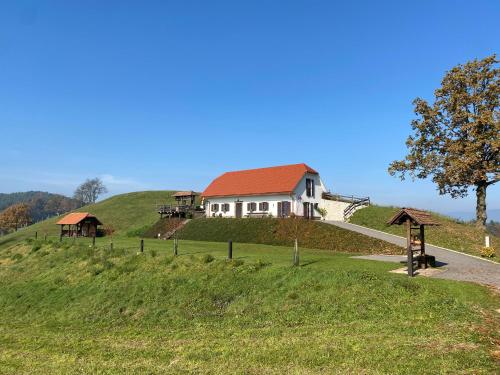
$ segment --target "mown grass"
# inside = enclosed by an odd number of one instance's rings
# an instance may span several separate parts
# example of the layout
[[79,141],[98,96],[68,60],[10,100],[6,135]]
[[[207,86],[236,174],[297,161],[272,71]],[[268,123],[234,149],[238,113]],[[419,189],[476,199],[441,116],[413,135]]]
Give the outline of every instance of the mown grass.
[[[102,201],[95,204],[84,206],[74,212],[89,212],[95,215],[106,225],[112,225],[115,229],[117,234],[126,234],[128,231],[133,236],[151,226],[157,221],[159,216],[155,207],[157,203],[166,204],[175,202],[172,197],[173,191],[143,191],[117,195]],[[13,244],[20,240],[33,236],[36,231],[41,238],[45,235],[54,236],[58,234],[60,229],[58,225],[54,224],[61,218],[57,217],[40,222],[5,236],[0,236],[0,248]]]
[[499,316],[493,310],[500,307],[500,299],[479,285],[444,280],[419,278],[413,279],[386,272],[399,265],[353,259],[346,254],[317,250],[301,249],[301,267],[291,267],[292,252],[290,247],[234,243],[234,261],[226,261],[227,243],[180,240],[179,256],[172,257],[172,241],[145,240],[145,252],[138,255],[139,239],[116,237],[112,252],[106,238],[99,238],[94,250],[87,239],[59,242],[30,241],[2,250],[0,257],[0,373],[248,373],[291,374],[356,373],[370,374],[389,373],[466,373],[489,374],[497,371]]
[[[434,219],[436,219],[441,225],[433,227],[426,227],[425,235],[428,243],[455,250],[478,256],[481,256],[481,249],[484,245],[484,240],[485,232],[477,228],[472,224],[460,222],[451,218],[437,214],[432,213]],[[404,226],[388,226],[387,221],[400,209],[396,207],[380,206],[374,205],[369,207],[356,211],[350,220],[351,223],[379,230],[385,232],[401,236],[406,236]],[[498,261],[500,260],[500,238],[490,234],[491,245],[497,250],[497,256],[491,259]]]
[[[273,245],[292,245],[293,239],[288,235],[284,235],[280,227],[285,224],[287,219],[261,218],[230,219],[226,218],[201,218],[190,221],[179,233],[179,237],[184,239],[221,242],[230,240],[246,243],[259,243]],[[307,248],[323,249],[342,252],[361,253],[367,254],[372,253],[401,254],[403,249],[389,243],[353,232],[331,225],[315,221],[307,223],[307,232],[300,240],[300,245]]]

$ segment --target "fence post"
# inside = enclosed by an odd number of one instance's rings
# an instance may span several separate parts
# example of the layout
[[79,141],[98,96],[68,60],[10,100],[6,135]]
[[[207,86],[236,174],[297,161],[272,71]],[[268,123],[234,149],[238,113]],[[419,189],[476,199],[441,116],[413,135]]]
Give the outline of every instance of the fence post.
[[111,241],[110,244],[110,251],[113,251],[113,241]]
[[36,230],[35,232],[35,240],[37,240],[37,239],[38,235],[37,237],[38,232]]
[[296,237],[295,239],[294,244],[294,248],[293,265],[295,266],[299,266],[299,256],[298,245],[298,241]]
[[92,247],[95,248],[95,244],[96,238],[94,235],[92,238]]
[[140,251],[143,252],[144,252],[144,241],[145,240],[141,239],[140,244]]
[[44,236],[44,240],[46,243],[47,239],[47,235],[45,232]]
[[229,240],[228,243],[228,260],[232,260],[233,246],[232,247],[233,243],[232,240]]
[[177,256],[178,254],[178,241],[177,237],[174,237],[174,245],[173,243],[174,251],[174,256]]
[[61,233],[59,237],[59,241],[62,242],[63,234]]
[[407,237],[407,272],[409,277],[413,277],[414,276],[413,263],[413,253],[411,241],[411,223],[410,219],[407,219],[406,223]]

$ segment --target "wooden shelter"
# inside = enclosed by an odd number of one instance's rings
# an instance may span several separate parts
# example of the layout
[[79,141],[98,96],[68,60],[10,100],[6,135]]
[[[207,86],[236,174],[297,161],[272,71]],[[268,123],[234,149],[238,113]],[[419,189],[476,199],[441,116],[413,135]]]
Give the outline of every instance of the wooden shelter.
[[408,276],[414,276],[414,252],[419,253],[416,258],[418,267],[428,268],[429,262],[433,267],[435,264],[435,258],[425,254],[425,225],[435,226],[440,224],[434,220],[428,212],[410,208],[401,208],[388,222],[389,225],[406,225],[407,243],[407,252]]
[[91,214],[86,212],[80,213],[71,213],[67,215],[63,218],[59,220],[56,224],[60,225],[61,230],[60,235],[61,237],[65,236],[72,237],[95,237],[97,233],[98,226],[103,224],[97,219],[97,217]]

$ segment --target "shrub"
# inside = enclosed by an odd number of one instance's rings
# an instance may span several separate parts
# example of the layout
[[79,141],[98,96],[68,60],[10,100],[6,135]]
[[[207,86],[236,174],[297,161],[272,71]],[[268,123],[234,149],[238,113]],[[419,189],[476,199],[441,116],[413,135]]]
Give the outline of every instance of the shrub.
[[482,257],[484,257],[491,258],[495,256],[495,248],[491,247],[482,247],[480,252]]
[[206,254],[201,258],[203,259],[201,259],[203,263],[209,263],[215,260],[215,258],[210,254]]
[[19,253],[17,253],[15,254],[10,257],[11,259],[12,260],[17,261],[23,258],[23,255]]
[[39,243],[34,243],[31,249],[32,254],[33,253],[36,252],[42,248],[42,245]]
[[238,267],[243,265],[244,263],[244,261],[239,259],[236,259],[235,261],[234,259],[232,263],[233,267]]

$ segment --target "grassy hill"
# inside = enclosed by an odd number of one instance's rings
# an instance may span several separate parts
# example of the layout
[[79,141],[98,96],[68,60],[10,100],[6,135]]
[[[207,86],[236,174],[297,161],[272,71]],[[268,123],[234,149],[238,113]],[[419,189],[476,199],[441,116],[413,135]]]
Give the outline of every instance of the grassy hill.
[[[484,244],[484,240],[485,232],[476,228],[473,224],[464,223],[445,216],[433,213],[433,217],[440,223],[440,226],[426,228],[426,241],[435,245],[460,251],[474,255],[480,255],[480,251]],[[356,224],[386,232],[402,236],[406,236],[404,226],[389,226],[385,223],[400,209],[396,207],[392,207],[372,205],[372,206],[359,210],[351,217],[350,222]],[[490,235],[492,245],[497,251],[496,261],[499,259],[498,253],[500,250],[500,238],[494,235]]]
[[[89,212],[96,215],[103,223],[112,225],[116,230],[116,235],[124,235],[129,232],[139,231],[144,228],[153,225],[158,219],[158,215],[155,209],[156,203],[173,203],[172,195],[174,191],[146,191],[142,192],[136,192],[114,196],[100,202],[79,208],[74,212]],[[59,226],[54,224],[60,219],[58,216],[32,225],[15,233],[0,237],[0,249],[4,246],[34,235],[36,230],[41,237],[46,233],[50,236],[56,236],[59,232]]]
[[[291,246],[294,239],[283,234],[282,225],[286,224],[286,220],[271,218],[253,218],[237,219],[215,218],[204,218],[190,221],[179,233],[179,238],[193,240],[224,242],[231,240],[244,243],[257,243],[273,245],[284,245]],[[310,248],[330,250],[341,252],[364,253],[377,253],[398,254],[402,253],[403,249],[389,243],[323,223],[314,221],[306,224],[307,228],[304,228],[305,235],[299,241],[299,246]]]
[[481,286],[445,280],[419,278],[413,279],[387,272],[400,265],[351,259],[349,255],[318,250],[301,249],[301,267],[291,267],[292,250],[288,247],[235,243],[233,262],[225,261],[227,244],[180,240],[179,257],[172,257],[172,241],[146,240],[145,253],[137,254],[137,239],[118,236],[113,251],[108,250],[108,238],[97,238],[97,249],[88,248],[88,239],[67,240],[63,243],[23,242],[0,253],[0,285],[9,285],[0,290],[0,373],[117,373],[318,374],[328,373],[403,374],[467,373],[490,374],[498,370],[500,315],[493,310],[500,306],[500,298]]
[[[75,211],[88,212],[96,215],[104,224],[113,226],[116,230],[115,237],[125,236],[136,237],[146,236],[155,237],[160,227],[164,229],[169,227],[168,223],[158,221],[159,216],[155,209],[155,203],[173,203],[172,195],[175,191],[146,191],[117,195],[92,205],[85,206]],[[236,242],[259,243],[278,245],[290,245],[290,239],[281,237],[276,235],[278,219],[229,219],[211,218],[192,220],[182,231],[180,236],[185,239],[208,241],[221,241],[226,242],[229,238]],[[314,228],[307,237],[302,240],[300,246],[346,252],[349,251],[361,253],[401,253],[401,248],[385,242],[318,222],[314,222],[310,225]],[[53,237],[59,235],[59,226],[55,225],[59,218],[52,218],[8,235],[0,237],[0,249],[11,246],[22,239],[33,237],[36,230],[41,239],[45,234]]]

